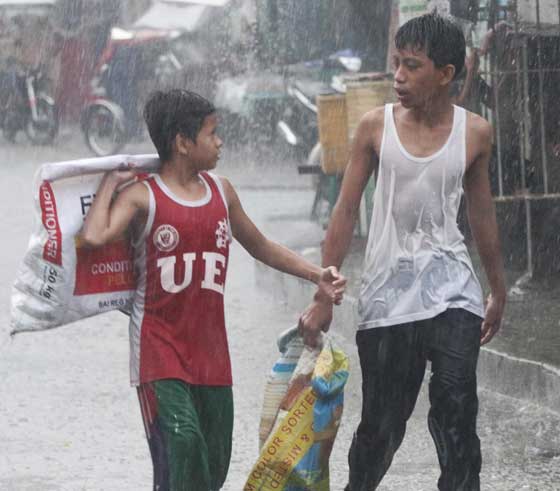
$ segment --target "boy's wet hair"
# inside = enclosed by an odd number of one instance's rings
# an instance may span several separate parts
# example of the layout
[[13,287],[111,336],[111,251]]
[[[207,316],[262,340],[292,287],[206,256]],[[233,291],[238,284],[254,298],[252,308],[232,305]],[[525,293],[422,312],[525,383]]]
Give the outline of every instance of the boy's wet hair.
[[216,112],[215,106],[209,101],[196,93],[181,89],[172,89],[167,91],[157,91],[151,94],[144,108],[143,114],[148,128],[149,134],[156,148],[161,161],[165,162],[171,159],[173,141],[178,133],[195,142],[206,117]]
[[425,50],[426,54],[438,69],[450,64],[455,66],[455,78],[457,78],[463,69],[466,52],[465,38],[462,29],[450,19],[441,16],[435,13],[430,13],[411,19],[400,27],[395,36],[395,44],[397,49],[410,49]]

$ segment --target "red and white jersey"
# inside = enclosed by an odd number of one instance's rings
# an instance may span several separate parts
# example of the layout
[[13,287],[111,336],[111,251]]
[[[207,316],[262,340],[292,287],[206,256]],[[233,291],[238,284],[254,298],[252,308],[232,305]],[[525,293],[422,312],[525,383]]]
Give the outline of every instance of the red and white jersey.
[[135,242],[135,265],[137,284],[130,324],[131,364],[131,384],[136,385],[160,379],[174,378],[197,385],[228,386],[232,384],[231,367],[224,318],[224,290],[231,238],[226,200],[219,178],[209,173],[200,173],[200,177],[206,188],[205,197],[197,201],[185,201],[174,195],[157,174],[145,181],[150,197],[149,214],[144,230]]

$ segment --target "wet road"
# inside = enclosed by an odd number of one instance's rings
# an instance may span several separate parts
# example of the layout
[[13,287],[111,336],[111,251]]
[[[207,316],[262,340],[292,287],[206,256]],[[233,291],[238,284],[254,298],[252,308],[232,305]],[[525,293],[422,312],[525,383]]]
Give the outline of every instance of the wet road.
[[[27,242],[31,224],[31,179],[38,162],[88,156],[80,140],[71,136],[64,139],[64,150],[28,148],[24,142],[11,147],[0,139],[0,191],[2,198],[3,219],[1,223],[2,251],[0,258],[0,320],[2,327],[0,342],[0,430],[3,444],[0,454],[0,489],[9,491],[148,490],[151,484],[151,466],[135,393],[128,385],[127,318],[117,312],[47,332],[21,335],[11,342],[7,337],[10,287]],[[277,334],[295,322],[297,314],[254,286],[254,261],[236,244],[232,250],[226,297],[226,311],[234,374],[236,415],[232,464],[225,490],[239,491],[257,455],[257,432],[263,388],[267,374],[276,356],[274,339]],[[481,412],[479,430],[484,454],[482,481],[484,490],[560,490],[560,417],[527,403],[481,390]],[[309,189],[301,189],[301,180],[286,164],[268,165],[246,156],[236,156],[235,165],[226,156],[219,169],[239,186],[239,193],[247,212],[266,233],[279,240],[297,218],[307,214],[313,194]],[[422,391],[404,441],[380,490],[433,490],[439,473],[434,448],[426,428],[427,394]],[[333,490],[341,490],[345,483],[347,447],[359,416],[359,377],[353,344],[346,340],[337,338],[351,356],[353,371],[346,393],[345,413],[331,461]],[[145,151],[150,147],[130,147],[128,152]],[[258,172],[262,177],[255,179],[251,176]]]

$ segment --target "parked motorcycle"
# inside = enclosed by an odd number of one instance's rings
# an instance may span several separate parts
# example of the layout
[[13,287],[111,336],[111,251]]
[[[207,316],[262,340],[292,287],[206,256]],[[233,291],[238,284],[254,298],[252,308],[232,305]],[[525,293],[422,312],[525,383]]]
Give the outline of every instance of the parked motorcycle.
[[309,157],[318,143],[317,111],[316,100],[317,95],[345,91],[345,87],[340,81],[340,76],[346,73],[359,71],[361,67],[361,58],[348,49],[334,53],[324,60],[316,60],[305,62],[287,67],[285,74],[286,91],[290,97],[291,103],[287,105],[278,124],[278,130],[289,145],[299,150],[302,155]]
[[30,70],[18,69],[12,65],[11,69],[2,74],[2,87],[0,91],[0,124],[5,138],[9,141],[14,141],[19,131],[24,131],[32,143],[40,145],[51,144],[58,132],[59,124],[57,108],[53,99],[47,92],[48,84],[48,79],[40,68]]
[[285,105],[287,97],[282,76],[274,70],[259,70],[254,72],[249,72],[234,76],[227,76],[217,81],[214,101],[220,113],[221,125],[221,131],[228,145],[234,146],[254,143],[259,147],[269,147],[275,144],[278,134],[276,126]]

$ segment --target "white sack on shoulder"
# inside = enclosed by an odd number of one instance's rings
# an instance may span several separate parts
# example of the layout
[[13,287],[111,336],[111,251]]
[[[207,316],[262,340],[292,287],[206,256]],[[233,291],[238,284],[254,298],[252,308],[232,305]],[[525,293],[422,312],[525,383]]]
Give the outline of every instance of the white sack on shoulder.
[[101,158],[90,158],[63,162],[43,164],[38,171],[34,182],[35,222],[29,243],[12,290],[11,323],[12,333],[49,329],[97,314],[117,309],[126,311],[130,309],[134,285],[130,246],[126,239],[95,249],[80,247],[76,237],[82,226],[85,217],[105,172],[134,164],[135,169],[148,173],[157,170],[159,163],[158,155],[117,155]]

